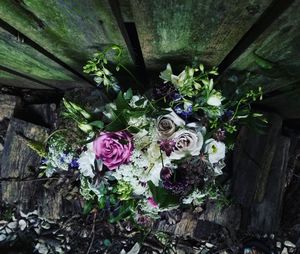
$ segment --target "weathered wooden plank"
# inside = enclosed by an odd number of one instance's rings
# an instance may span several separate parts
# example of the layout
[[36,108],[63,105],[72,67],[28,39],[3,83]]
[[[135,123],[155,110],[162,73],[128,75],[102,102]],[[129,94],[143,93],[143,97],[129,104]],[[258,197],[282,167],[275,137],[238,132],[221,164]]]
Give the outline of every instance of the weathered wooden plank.
[[156,0],[152,1],[130,0],[132,13],[136,24],[146,65],[149,68],[160,68],[168,62],[173,62],[181,65],[187,63],[198,62],[203,62],[210,65],[218,65],[259,17],[266,8],[272,2],[269,0],[255,1],[244,0],[238,1],[234,0],[224,1],[201,1],[189,0],[185,1],[175,0],[168,0],[164,1]]
[[5,142],[4,150],[2,155],[1,166],[1,178],[24,178],[29,176],[30,174],[29,168],[32,167],[38,166],[40,162],[40,158],[36,153],[27,146],[25,138],[31,139],[39,141],[45,139],[47,135],[47,129],[43,127],[32,124],[18,119],[12,118],[6,135]]
[[0,85],[10,86],[15,87],[25,88],[38,89],[51,89],[53,88],[44,85],[25,78],[0,70]]
[[36,140],[41,140],[45,138],[47,134],[47,129],[43,127],[36,125],[14,118],[12,118],[7,133],[1,163],[0,185],[1,189],[2,201],[16,206],[18,211],[28,212],[37,209],[40,215],[44,216],[50,219],[59,219],[69,208],[63,205],[67,203],[63,199],[62,192],[55,189],[48,189],[44,188],[45,181],[41,180],[42,179],[29,178],[30,174],[29,167],[38,167],[40,163],[40,157],[26,145],[26,141],[21,136]]
[[300,104],[299,100],[300,96],[300,83],[298,82],[289,86],[288,85],[289,90],[288,91],[284,91],[284,90],[278,94],[272,97],[264,99],[262,102],[262,105],[266,106],[274,111],[275,111],[280,114],[283,118],[288,119],[299,119],[300,117]]
[[30,46],[23,43],[18,38],[14,36],[10,33],[1,28],[0,29],[0,64],[5,67],[19,72],[33,78],[57,87],[63,89],[85,85],[87,85],[87,83],[76,76],[72,73],[68,71],[58,64],[42,54],[38,51]]
[[125,43],[120,33],[119,29],[107,2],[107,0],[74,0],[70,1],[58,0],[41,1],[37,0],[27,0],[17,1],[3,0],[0,5],[0,14],[2,19],[9,24],[23,33],[28,37],[71,67],[80,72],[82,71],[82,67],[95,51],[101,49],[105,46],[112,43],[124,46],[124,55],[123,59],[125,64],[131,64],[132,62],[126,49]]
[[21,100],[19,97],[10,95],[2,94],[0,94],[0,121],[1,121],[5,118],[6,118],[10,119],[13,115],[15,111],[16,107],[19,107],[21,102]]
[[300,1],[294,1],[294,3],[269,26],[233,64],[229,68],[230,70],[247,71],[251,73],[249,81],[249,85],[254,86],[262,86],[265,92],[269,92],[286,86],[300,79],[299,69],[300,65],[299,39],[300,35],[300,25],[299,27],[300,18],[299,14],[300,10]]
[[246,207],[250,206],[255,201],[260,202],[265,194],[267,178],[269,174],[272,161],[276,150],[277,142],[277,137],[278,137],[282,127],[282,120],[277,114],[268,115],[269,126],[266,134],[260,135],[254,131],[245,127],[240,131],[235,147],[233,161],[233,170],[234,174],[233,181],[233,194],[236,201]]
[[277,146],[276,150],[270,169],[266,185],[266,191],[262,201],[258,203],[254,203],[251,208],[249,228],[251,230],[266,232],[270,233],[272,232],[276,232],[279,228],[282,212],[282,206],[283,196],[285,192],[286,176],[287,176],[286,172],[289,154],[290,140],[289,138],[280,135],[277,139]]
[[276,232],[279,228],[282,211],[282,202],[285,189],[287,174],[287,165],[289,156],[290,138],[281,135],[282,119],[277,115],[273,114],[268,117],[270,125],[266,134],[262,135],[256,133],[252,130],[245,128],[240,132],[238,140],[236,144],[234,155],[234,163],[233,192],[234,200],[240,204],[242,208],[242,229],[251,231],[272,232]]

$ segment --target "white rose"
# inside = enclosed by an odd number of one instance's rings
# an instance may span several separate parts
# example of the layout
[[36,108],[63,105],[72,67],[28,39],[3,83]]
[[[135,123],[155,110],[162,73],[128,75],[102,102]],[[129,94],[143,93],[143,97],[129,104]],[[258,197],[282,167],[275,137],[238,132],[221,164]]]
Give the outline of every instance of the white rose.
[[182,129],[174,133],[175,134],[171,137],[175,142],[175,150],[171,153],[170,158],[172,160],[177,160],[181,159],[187,155],[189,155],[196,156],[200,154],[201,149],[203,145],[203,137],[201,133],[202,132],[198,132],[191,130],[186,130]]
[[226,148],[224,143],[223,142],[219,142],[213,139],[208,139],[205,143],[205,153],[209,154],[208,155],[209,162],[213,164],[219,162],[220,160],[225,158],[225,152]]
[[171,136],[176,131],[177,127],[183,126],[185,125],[185,121],[178,116],[172,109],[169,108],[165,110],[167,110],[171,111],[170,113],[162,116],[158,117],[156,127],[158,133],[161,138],[167,138]]
[[207,101],[207,104],[211,106],[214,106],[219,107],[221,105],[222,97],[220,93],[217,93],[210,95]]

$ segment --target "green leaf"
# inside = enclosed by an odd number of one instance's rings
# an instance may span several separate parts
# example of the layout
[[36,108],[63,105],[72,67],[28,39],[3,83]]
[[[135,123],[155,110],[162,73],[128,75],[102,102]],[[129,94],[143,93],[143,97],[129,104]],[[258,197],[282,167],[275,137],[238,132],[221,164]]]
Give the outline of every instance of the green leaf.
[[107,247],[111,246],[112,243],[111,242],[109,239],[105,239],[103,242],[103,244],[106,248]]
[[104,123],[102,121],[98,120],[99,121],[94,121],[89,123],[89,125],[94,126],[92,127],[97,127],[98,129],[102,129],[104,127]]
[[85,201],[83,209],[83,214],[86,215],[90,213],[93,207],[93,202],[91,201]]
[[133,92],[131,88],[127,90],[124,94],[124,99],[127,100],[131,100],[131,99],[133,96]]
[[150,190],[153,196],[154,201],[158,204],[160,208],[165,208],[176,205],[179,201],[178,197],[177,197],[173,195],[165,189],[161,187],[155,186],[152,181],[149,181],[147,182]]
[[123,96],[122,92],[119,92],[119,93],[115,101],[116,106],[118,110],[130,109],[130,107],[128,103]]

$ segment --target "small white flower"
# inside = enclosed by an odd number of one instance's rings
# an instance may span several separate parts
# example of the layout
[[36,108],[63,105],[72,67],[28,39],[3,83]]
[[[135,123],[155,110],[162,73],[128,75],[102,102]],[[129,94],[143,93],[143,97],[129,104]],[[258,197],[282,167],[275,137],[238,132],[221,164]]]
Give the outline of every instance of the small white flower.
[[211,95],[210,95],[207,101],[207,103],[208,105],[213,106],[219,107],[221,104],[222,99],[222,95],[220,93],[216,93]]
[[145,100],[142,105],[137,106],[136,103],[138,101],[144,98],[145,97],[137,96],[139,95],[134,95],[131,99],[129,105],[133,108],[145,108],[148,102],[149,101],[145,99]]
[[95,154],[93,151],[92,147],[92,143],[89,143],[87,146],[87,151],[84,152],[80,154],[78,161],[79,165],[79,169],[82,175],[84,176],[93,178],[95,176],[93,171],[94,171]]
[[219,142],[213,139],[208,139],[205,143],[205,153],[209,154],[208,155],[209,162],[213,164],[216,163],[225,158],[225,153],[226,147],[224,143],[223,142]]

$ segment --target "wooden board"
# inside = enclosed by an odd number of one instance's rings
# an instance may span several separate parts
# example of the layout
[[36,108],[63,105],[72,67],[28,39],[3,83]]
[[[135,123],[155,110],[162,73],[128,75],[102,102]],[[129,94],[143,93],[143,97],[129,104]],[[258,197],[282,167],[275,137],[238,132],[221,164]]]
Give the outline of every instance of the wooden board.
[[52,88],[25,78],[0,70],[0,85],[18,87],[22,88],[41,89],[52,89]]
[[31,174],[29,168],[31,167],[37,168],[40,164],[40,157],[26,145],[25,139],[19,136],[23,135],[28,138],[36,140],[43,140],[46,136],[49,129],[14,118],[12,118],[9,127],[7,131],[4,149],[2,155],[1,165],[0,182],[2,201],[12,205],[16,205],[17,211],[22,211],[26,213],[35,210],[37,210],[41,216],[45,216],[49,219],[59,219],[71,207],[64,206],[68,201],[63,200],[61,191],[56,189],[48,189],[44,188],[45,180],[37,179],[34,177],[29,178]]
[[[252,73],[248,84],[252,86],[262,86],[265,92],[269,92],[286,86],[300,79],[300,75],[299,71],[300,67],[300,53],[299,48],[300,28],[299,24],[300,20],[300,1],[296,1],[280,16],[270,25],[249,48],[230,66],[230,70],[244,71],[248,71]],[[268,65],[262,64],[261,59],[266,60],[272,64],[268,68]]]
[[60,0],[50,0],[46,1],[34,0],[26,0],[18,1],[2,0],[0,6],[0,15],[3,20],[24,34],[59,59],[77,71],[82,73],[82,67],[95,51],[102,49],[109,44],[118,44],[124,47],[124,63],[128,65],[132,63],[127,50],[125,44],[113,15],[106,0],[74,0],[70,1]]
[[[211,0],[204,1],[190,0],[185,1],[177,0],[156,0],[150,1],[130,0],[132,13],[137,29],[145,62],[148,68],[162,68],[166,63],[171,62],[182,65],[194,63],[205,63],[211,65],[218,65],[237,43],[241,38],[256,21],[271,2],[270,0],[253,0],[255,1],[243,0],[238,1],[234,0],[223,1],[219,0],[215,1]],[[127,10],[124,16],[129,19]],[[122,6],[126,9],[126,5],[124,3]]]
[[62,89],[73,87],[83,86],[89,84],[87,82],[82,80],[78,77],[47,57],[42,54],[38,51],[30,46],[25,44],[15,36],[1,28],[0,29],[0,64],[6,68],[10,69],[15,70],[20,73],[35,79],[59,88]]
[[299,100],[300,96],[300,83],[298,82],[287,87],[291,88],[287,91],[283,90],[278,93],[278,94],[273,96],[269,98],[264,99],[261,104],[280,114],[284,119],[300,119],[300,104]]

